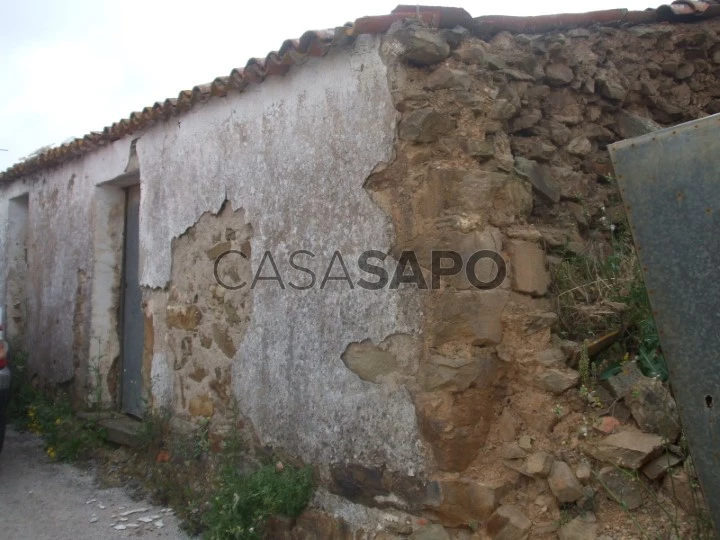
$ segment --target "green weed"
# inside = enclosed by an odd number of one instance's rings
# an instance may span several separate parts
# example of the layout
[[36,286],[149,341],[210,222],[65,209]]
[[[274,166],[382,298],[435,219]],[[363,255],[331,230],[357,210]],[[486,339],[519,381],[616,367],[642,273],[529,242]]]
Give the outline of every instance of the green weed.
[[300,514],[310,501],[313,491],[313,475],[310,467],[298,468],[266,465],[248,475],[233,467],[223,467],[220,473],[220,484],[216,495],[211,502],[210,507],[204,518],[207,528],[204,537],[208,540],[254,540],[263,538],[264,527],[267,520],[274,515],[294,517]]
[[42,437],[46,452],[50,458],[66,461],[73,461],[91,457],[98,448],[106,443],[105,431],[92,423],[80,420],[75,417],[68,397],[60,393],[54,394],[48,393],[34,387],[28,377],[27,356],[23,351],[16,351],[13,356],[12,396],[8,410],[9,421],[18,429],[35,433]]
[[610,350],[600,359],[596,359],[579,368],[585,373],[582,383],[590,394],[594,388],[589,384],[590,370],[595,369],[597,374],[591,378],[603,380],[618,372],[622,364],[630,359],[637,360],[638,367],[646,376],[657,377],[664,381],[668,380],[668,373],[639,262],[630,236],[625,227],[611,232],[611,253],[603,259],[590,255],[579,255],[562,252],[563,260],[553,268],[553,284],[559,317],[564,334],[579,341],[591,340],[612,331],[623,330],[620,346]]

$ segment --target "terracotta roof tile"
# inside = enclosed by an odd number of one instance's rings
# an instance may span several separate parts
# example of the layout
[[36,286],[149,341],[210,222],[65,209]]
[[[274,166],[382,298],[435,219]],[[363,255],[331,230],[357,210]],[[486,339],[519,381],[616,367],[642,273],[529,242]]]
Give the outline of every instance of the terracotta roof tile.
[[251,58],[244,66],[233,69],[229,75],[218,77],[210,83],[197,85],[193,89],[180,91],[177,97],[154,103],[105,128],[43,152],[18,163],[0,174],[0,182],[6,182],[57,165],[148,127],[173,115],[183,114],[195,105],[216,97],[224,97],[231,91],[242,92],[251,84],[259,84],[267,77],[284,75],[295,65],[303,63],[307,58],[324,56],[331,48],[345,45],[361,34],[376,34],[386,32],[395,21],[414,17],[436,27],[449,28],[459,25],[465,26],[481,37],[490,36],[502,31],[536,33],[595,25],[642,24],[664,21],[672,22],[704,19],[720,16],[720,5],[717,0],[676,0],[671,4],[661,6],[655,10],[635,11],[617,9],[576,14],[561,14],[530,17],[494,16],[471,17],[463,8],[427,6],[399,5],[391,14],[359,18],[354,23],[332,29],[306,32],[298,39],[284,41],[278,51],[271,52],[264,58]]

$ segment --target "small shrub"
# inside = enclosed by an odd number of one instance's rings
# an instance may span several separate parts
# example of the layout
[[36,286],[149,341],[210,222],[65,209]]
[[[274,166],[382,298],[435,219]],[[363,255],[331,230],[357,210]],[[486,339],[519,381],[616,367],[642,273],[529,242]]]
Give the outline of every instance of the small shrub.
[[[596,360],[580,367],[582,382],[588,393],[594,390],[590,380],[604,380],[620,371],[621,364],[629,358],[636,359],[639,368],[646,376],[657,377],[664,381],[669,378],[641,269],[632,241],[626,226],[619,229],[612,227],[610,233],[612,252],[604,260],[592,255],[579,256],[565,253],[562,261],[553,268],[553,285],[562,329],[567,336],[579,340],[590,339],[620,329],[624,330],[620,345],[604,355],[604,361]],[[600,377],[589,372],[595,368]]]
[[299,468],[265,465],[254,472],[247,474],[241,473],[237,468],[226,466],[221,470],[219,488],[204,518],[207,528],[204,537],[208,540],[253,540],[262,538],[266,521],[272,516],[279,515],[294,517],[300,514],[310,501],[313,491],[313,476],[310,467]]
[[69,399],[60,393],[53,395],[33,387],[27,375],[27,354],[16,349],[12,359],[13,377],[11,381],[11,398],[8,410],[8,419],[20,431],[30,431],[42,437],[46,452],[50,458],[65,461],[72,461],[91,457],[97,448],[105,443],[105,431],[92,423],[80,420],[75,417]]

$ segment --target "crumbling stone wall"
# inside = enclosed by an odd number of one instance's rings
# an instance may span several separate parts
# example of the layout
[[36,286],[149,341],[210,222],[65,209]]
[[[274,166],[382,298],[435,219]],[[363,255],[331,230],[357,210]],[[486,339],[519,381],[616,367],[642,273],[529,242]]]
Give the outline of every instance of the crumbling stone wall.
[[[406,481],[416,490],[425,464],[426,449],[418,436],[414,405],[407,390],[396,382],[414,362],[422,316],[416,289],[370,291],[332,280],[321,289],[321,281],[335,250],[342,252],[353,284],[362,277],[355,261],[368,248],[388,252],[394,232],[390,220],[362,187],[378,164],[391,160],[397,117],[387,84],[387,71],[379,52],[381,36],[362,36],[349,45],[332,49],[324,58],[310,58],[302,67],[221,99],[213,98],[171,121],[155,124],[136,141],[142,190],[140,225],[141,285],[145,287],[146,315],[152,315],[154,349],[149,372],[154,407],[167,406],[188,421],[210,416],[213,430],[230,414],[221,395],[227,381],[245,428],[243,433],[260,445],[315,465],[324,488],[349,469],[386,470],[384,482]],[[284,281],[260,281],[242,306],[243,292],[224,292],[214,283],[213,264],[207,250],[223,250],[226,242],[239,250],[247,240],[252,273],[258,272],[266,252],[270,252]],[[396,359],[398,368],[385,373],[364,372],[365,379],[345,366],[367,356]],[[308,276],[292,268],[290,258],[297,249],[314,253],[302,259],[316,273],[316,286],[306,290],[292,289],[290,282],[307,284]],[[217,214],[225,200],[226,207],[243,208],[242,220]],[[238,232],[235,240],[226,237],[227,226]],[[241,224],[250,224],[253,234],[241,232]],[[266,260],[262,276],[274,274]],[[229,298],[236,313],[224,309]],[[220,395],[209,385],[218,380]]]
[[[153,406],[171,408],[181,419],[226,422],[233,397],[257,442],[316,465],[320,486],[315,504],[329,514],[308,513],[297,525],[309,536],[390,538],[409,534],[428,518],[437,538],[467,535],[472,526],[493,537],[554,537],[561,504],[584,505],[592,497],[577,427],[584,410],[573,360],[578,345],[558,338],[550,270],[558,252],[608,254],[612,222],[621,221],[606,145],[614,141],[720,110],[720,23],[710,20],[700,24],[581,28],[538,35],[475,35],[461,28],[438,31],[408,21],[394,27],[383,38],[367,36],[241,94],[210,100],[176,119],[147,127],[136,142],[142,182],[141,243],[146,325],[144,370]],[[49,381],[82,383],[72,359],[87,363],[90,291],[99,286],[92,243],[84,232],[94,229],[91,210],[97,185],[127,172],[129,137],[34,178],[29,197],[31,211],[29,303],[31,354]],[[294,248],[310,248],[322,259],[338,247],[353,257],[370,248],[416,253],[428,283],[431,249],[456,250],[466,258],[479,249],[497,251],[507,264],[508,276],[494,289],[478,290],[462,276],[443,277],[438,290],[348,291],[339,287],[299,294],[275,288],[229,291],[216,284],[211,261],[229,247],[249,255],[247,266],[237,258],[219,270],[228,281],[249,280],[265,249],[286,258]],[[117,346],[104,357],[108,402],[117,386]],[[638,467],[657,452],[656,438],[644,438],[651,450],[627,464]],[[608,444],[587,453],[603,461],[619,447]],[[2,186],[4,198],[21,195],[26,188]],[[496,267],[484,260],[477,273],[491,278]],[[68,250],[67,237],[87,239]],[[112,288],[119,267],[110,267]]]
[[[604,256],[610,253],[612,226],[623,220],[606,147],[609,143],[720,111],[720,22],[709,21],[702,24],[583,28],[540,35],[513,35],[507,32],[480,38],[461,28],[437,31],[407,20],[388,31],[384,45],[395,108],[402,114],[393,161],[369,177],[365,186],[375,202],[392,218],[396,233],[392,254],[414,250],[427,274],[431,249],[453,249],[466,255],[482,248],[500,252],[508,265],[508,277],[493,290],[477,290],[460,278],[442,278],[442,288],[425,294],[421,353],[403,383],[413,396],[421,436],[431,450],[432,465],[423,489],[388,485],[381,472],[356,467],[337,475],[335,492],[365,505],[409,509],[389,502],[394,495],[448,528],[478,526],[492,538],[555,538],[562,504],[592,508],[593,491],[585,456],[614,460],[622,444],[599,451],[594,446],[582,452],[578,428],[586,404],[577,391],[580,375],[573,367],[579,346],[557,336],[557,315],[551,293],[551,269],[559,251]],[[630,431],[650,447],[633,469],[658,455],[660,436]],[[396,538],[398,524],[389,518],[387,531],[375,538]],[[597,523],[572,524],[584,533],[594,537]],[[441,528],[434,537],[449,538]]]
[[[221,424],[229,419],[229,414],[233,411],[231,379],[231,364],[246,330],[252,310],[252,294],[249,287],[232,289],[239,284],[253,281],[250,268],[252,225],[245,222],[243,209],[233,209],[227,201],[217,214],[207,212],[181,236],[173,242],[171,279],[166,291],[147,291],[148,303],[153,322],[152,335],[156,334],[162,346],[157,348],[168,352],[158,361],[167,363],[167,368],[173,375],[172,395],[169,403],[157,403],[169,407],[176,414],[187,419],[207,418]],[[220,256],[218,280],[228,286],[224,288],[209,270]]]

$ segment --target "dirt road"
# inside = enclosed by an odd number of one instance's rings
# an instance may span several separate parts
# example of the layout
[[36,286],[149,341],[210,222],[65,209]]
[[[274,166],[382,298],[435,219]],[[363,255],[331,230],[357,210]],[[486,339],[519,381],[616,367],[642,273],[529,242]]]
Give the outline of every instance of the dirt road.
[[0,540],[96,540],[130,538],[153,539],[188,539],[187,535],[180,531],[177,520],[168,509],[153,506],[145,501],[134,501],[121,489],[102,489],[97,486],[93,474],[69,465],[52,462],[43,452],[41,442],[36,436],[8,429],[4,449],[0,456]]

